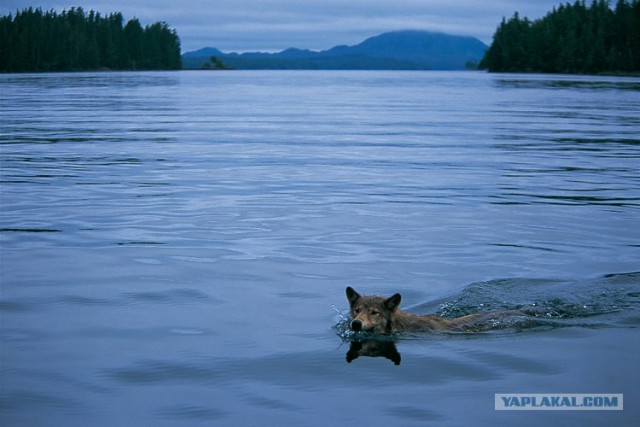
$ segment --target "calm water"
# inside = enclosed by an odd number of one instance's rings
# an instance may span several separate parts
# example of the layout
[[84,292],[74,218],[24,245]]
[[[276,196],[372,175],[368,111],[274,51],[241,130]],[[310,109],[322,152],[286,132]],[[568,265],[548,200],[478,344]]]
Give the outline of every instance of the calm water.
[[[281,71],[0,75],[1,424],[7,426],[162,425],[490,425],[499,424],[632,425],[640,416],[640,369],[636,359],[640,344],[640,230],[640,79],[441,72],[287,72]],[[346,284],[363,293],[403,294],[403,306],[417,312],[452,316],[495,309],[535,308],[538,315],[518,318],[483,334],[403,336],[380,345],[401,354],[402,363],[364,355],[347,363],[351,337],[345,329]],[[494,393],[624,393],[624,411],[494,412]]]

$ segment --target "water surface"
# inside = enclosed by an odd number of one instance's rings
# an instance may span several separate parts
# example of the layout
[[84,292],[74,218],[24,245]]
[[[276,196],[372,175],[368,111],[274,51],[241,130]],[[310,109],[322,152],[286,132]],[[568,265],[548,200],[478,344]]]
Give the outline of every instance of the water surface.
[[[1,418],[3,425],[236,425],[272,424],[317,425],[340,423],[407,425],[522,424],[629,425],[640,416],[638,376],[640,272],[640,79],[628,78],[433,72],[247,72],[102,73],[0,75],[0,214]],[[444,334],[398,337],[390,343],[402,357],[399,365],[380,356],[345,360],[352,344],[344,329],[346,284],[365,294],[403,293],[403,306],[417,312],[455,316],[477,311],[536,307],[539,314],[480,334]],[[625,411],[496,413],[493,393],[569,393],[625,393]]]

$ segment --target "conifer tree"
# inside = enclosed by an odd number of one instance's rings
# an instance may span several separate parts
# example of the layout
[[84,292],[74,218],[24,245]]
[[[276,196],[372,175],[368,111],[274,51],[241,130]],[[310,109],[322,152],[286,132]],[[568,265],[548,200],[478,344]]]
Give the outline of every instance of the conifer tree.
[[490,71],[507,72],[595,73],[606,72],[640,72],[640,0],[618,0],[613,9],[607,0],[593,0],[589,7],[584,0],[576,0],[573,4],[567,3],[555,8],[543,18],[532,22],[516,13],[508,20],[504,18],[497,28],[492,44],[486,53],[479,66]]
[[53,71],[71,71],[104,69],[119,70],[154,69],[180,69],[181,65],[179,36],[165,23],[155,23],[143,28],[138,20],[134,18],[125,24],[121,13],[112,13],[104,17],[93,10],[87,13],[79,6],[59,13],[52,11],[43,12],[40,8],[28,8],[11,15],[0,17],[0,72]]

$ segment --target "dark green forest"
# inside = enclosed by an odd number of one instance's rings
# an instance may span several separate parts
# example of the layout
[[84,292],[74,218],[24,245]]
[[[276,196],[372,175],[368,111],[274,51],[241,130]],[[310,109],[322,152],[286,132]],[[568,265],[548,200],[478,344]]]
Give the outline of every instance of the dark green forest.
[[87,13],[81,8],[72,8],[59,13],[30,8],[11,15],[0,17],[0,72],[27,72],[105,70],[164,70],[181,68],[180,41],[175,31],[170,29],[167,23],[159,22],[143,27],[137,19],[131,19],[125,25],[122,13],[113,13],[103,16],[93,10]]
[[503,18],[495,33],[492,43],[480,64],[480,68],[497,72],[588,73],[640,73],[640,0],[618,0],[614,8],[608,1],[602,0],[593,1],[588,7],[583,0],[572,4],[568,3],[555,8],[542,19],[531,21],[526,18],[522,18],[516,13],[508,20]]

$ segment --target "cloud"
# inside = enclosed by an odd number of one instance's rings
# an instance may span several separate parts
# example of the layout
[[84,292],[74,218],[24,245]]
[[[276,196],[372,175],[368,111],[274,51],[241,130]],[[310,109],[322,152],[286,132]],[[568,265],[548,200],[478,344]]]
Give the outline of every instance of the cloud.
[[[522,0],[518,1],[498,0],[458,0],[454,2],[449,0],[205,0],[153,0],[112,0],[106,1],[88,0],[81,6],[86,10],[95,10],[104,14],[120,10],[127,20],[136,16],[144,25],[163,20],[178,31],[184,51],[211,46],[227,51],[239,51],[258,50],[277,51],[291,46],[314,49],[326,49],[338,44],[355,44],[371,36],[387,31],[405,29],[420,29],[474,36],[488,44],[502,16],[510,16],[516,11],[533,19],[541,17],[559,3],[555,0]],[[3,0],[0,11],[4,15],[33,5],[29,0]],[[42,0],[37,4],[45,10],[53,9],[58,11],[76,6],[77,2],[68,2],[57,0]]]

